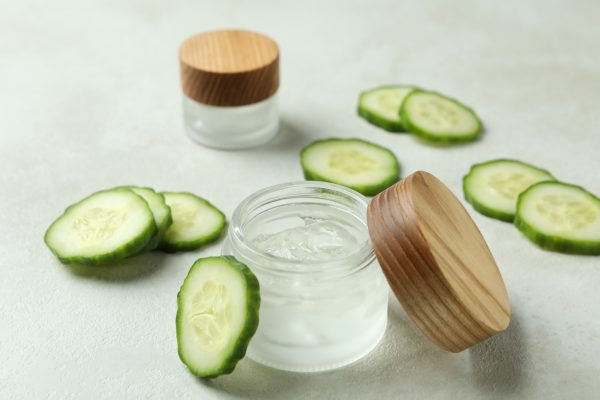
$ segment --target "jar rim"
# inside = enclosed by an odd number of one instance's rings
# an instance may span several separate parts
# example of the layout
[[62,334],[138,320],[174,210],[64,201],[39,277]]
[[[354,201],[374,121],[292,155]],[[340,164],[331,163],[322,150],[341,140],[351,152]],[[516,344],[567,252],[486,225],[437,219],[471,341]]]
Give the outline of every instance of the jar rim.
[[[375,259],[375,253],[368,235],[366,240],[359,245],[356,250],[351,253],[332,260],[316,261],[303,261],[293,260],[276,256],[262,250],[251,243],[244,234],[243,228],[245,215],[249,214],[252,210],[275,201],[271,195],[286,191],[298,191],[283,197],[278,197],[276,200],[283,200],[295,198],[308,197],[317,198],[316,193],[323,191],[351,199],[361,210],[350,210],[352,214],[364,222],[366,217],[366,210],[369,202],[363,195],[349,188],[333,183],[318,181],[296,181],[271,186],[258,190],[244,199],[235,210],[232,216],[229,234],[237,246],[242,246],[244,252],[263,260],[267,260],[272,267],[265,268],[272,272],[281,272],[287,274],[309,274],[321,270],[323,265],[327,265],[327,270],[333,272],[340,272],[353,273],[371,264]],[[304,265],[314,264],[315,268],[306,269],[289,267],[295,265]],[[358,215],[364,209],[365,215]],[[277,268],[281,264],[286,268]],[[312,191],[313,196],[306,196]],[[364,228],[368,230],[366,223]],[[343,204],[340,200],[339,204]]]

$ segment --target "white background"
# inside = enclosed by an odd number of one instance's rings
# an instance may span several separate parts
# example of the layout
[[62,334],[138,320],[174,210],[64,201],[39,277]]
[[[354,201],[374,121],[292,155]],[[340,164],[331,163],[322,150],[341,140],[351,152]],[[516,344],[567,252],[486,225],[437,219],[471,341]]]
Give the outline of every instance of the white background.
[[[0,0],[0,390],[0,399],[192,398],[197,399],[254,398],[259,399],[394,399],[597,398],[600,388],[600,258],[548,253],[533,246],[511,225],[472,213],[489,243],[506,280],[514,315],[508,332],[459,355],[439,351],[418,332],[394,300],[390,310],[390,325],[383,343],[371,355],[348,368],[314,375],[284,373],[243,360],[233,374],[207,383],[192,377],[177,357],[175,333],[176,292],[195,258],[220,253],[220,242],[197,252],[169,255],[154,253],[128,260],[115,267],[90,269],[61,266],[42,243],[43,232],[67,205],[96,190],[122,184],[150,185],[160,190],[188,190],[204,196],[230,215],[242,198],[264,186],[302,179],[297,152],[310,141],[327,136],[360,137],[390,147],[400,159],[404,175],[420,169],[432,172],[461,197],[461,179],[471,164],[497,157],[518,158],[551,170],[558,178],[581,185],[600,195],[600,2],[596,1],[306,1],[22,1]],[[282,84],[280,95],[283,129],[276,140],[260,149],[223,153],[193,144],[182,132],[177,56],[178,44],[189,34],[220,27],[243,27],[265,32],[278,40],[282,50]],[[410,136],[389,134],[372,127],[355,115],[357,94],[372,85],[398,82],[411,83],[452,95],[474,107],[486,125],[486,134],[476,143],[449,148],[431,147]]]

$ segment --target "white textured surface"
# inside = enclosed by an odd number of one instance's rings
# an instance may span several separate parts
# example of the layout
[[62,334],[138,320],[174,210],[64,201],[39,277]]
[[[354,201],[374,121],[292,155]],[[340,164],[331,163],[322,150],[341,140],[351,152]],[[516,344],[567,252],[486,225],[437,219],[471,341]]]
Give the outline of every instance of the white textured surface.
[[[400,158],[405,175],[419,168],[433,172],[460,194],[461,177],[472,163],[495,157],[516,157],[550,169],[557,177],[600,193],[600,1],[475,2],[326,1],[178,1],[139,0],[121,2],[0,0],[0,263],[0,399],[170,398],[343,399],[475,399],[526,398],[530,399],[597,398],[600,388],[600,257],[578,257],[545,252],[528,243],[511,225],[474,214],[500,265],[510,292],[514,315],[509,331],[462,354],[446,354],[425,341],[394,302],[390,311],[390,326],[382,345],[367,358],[346,369],[315,375],[299,375],[267,369],[245,359],[232,375],[205,383],[191,376],[177,358],[175,331],[176,294],[189,266],[199,256],[219,254],[219,243],[198,252],[173,255],[149,254],[94,273],[60,265],[42,244],[43,231],[66,205],[99,188],[131,183],[167,190],[189,190],[205,196],[230,215],[239,200],[260,187],[301,178],[297,151],[313,139],[332,135],[362,137],[392,148]],[[283,84],[280,97],[284,125],[280,136],[272,144],[252,151],[219,152],[194,145],[182,132],[176,53],[179,42],[196,31],[229,26],[253,28],[273,35],[283,48]],[[456,96],[476,109],[487,127],[487,135],[478,143],[452,148],[428,147],[412,137],[381,132],[354,115],[358,91],[387,82],[414,83]]]

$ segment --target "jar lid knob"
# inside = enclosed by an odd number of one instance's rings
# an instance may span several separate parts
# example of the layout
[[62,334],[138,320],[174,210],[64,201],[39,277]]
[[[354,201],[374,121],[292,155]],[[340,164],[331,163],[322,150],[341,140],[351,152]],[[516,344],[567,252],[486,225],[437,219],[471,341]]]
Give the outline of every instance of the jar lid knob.
[[185,40],[179,49],[180,73],[181,83],[184,94],[195,101],[214,106],[239,106],[255,103],[269,98],[277,91],[279,84],[279,50],[277,44],[269,37],[259,33],[241,30],[218,30],[198,34]]
[[394,293],[411,319],[430,340],[445,350],[459,352],[506,329],[510,320],[510,307],[508,295],[502,278],[491,252],[479,230],[461,203],[443,183],[429,173],[418,171],[376,196],[369,204],[367,216],[369,232],[378,261]]

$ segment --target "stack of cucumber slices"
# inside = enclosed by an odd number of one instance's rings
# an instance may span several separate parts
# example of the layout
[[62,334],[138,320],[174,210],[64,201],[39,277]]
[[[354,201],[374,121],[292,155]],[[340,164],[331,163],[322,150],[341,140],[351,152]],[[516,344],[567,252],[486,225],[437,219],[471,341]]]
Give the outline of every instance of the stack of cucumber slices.
[[490,217],[514,223],[517,228],[532,241],[544,249],[566,253],[596,255],[600,254],[600,199],[581,187],[557,181],[548,171],[520,161],[507,159],[497,159],[474,165],[463,179],[463,187],[465,198],[479,212]]
[[442,94],[407,85],[388,85],[373,88],[360,94],[358,106],[358,114],[372,124],[390,132],[402,132],[407,131],[431,142],[454,143],[475,141],[481,132],[481,122],[475,112],[470,108],[456,100]]
[[190,193],[165,192],[159,193],[148,187],[126,186],[97,192],[68,207],[62,215],[53,222],[46,232],[44,239],[50,250],[65,264],[101,265],[111,263],[121,259],[156,249],[166,251],[192,250],[218,239],[225,225],[225,215],[205,200]]

